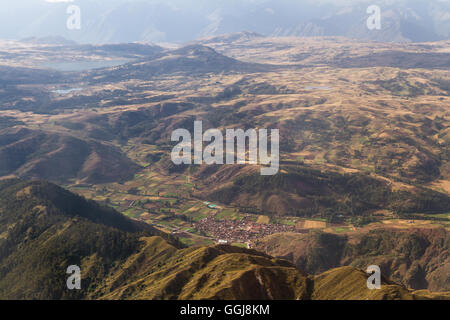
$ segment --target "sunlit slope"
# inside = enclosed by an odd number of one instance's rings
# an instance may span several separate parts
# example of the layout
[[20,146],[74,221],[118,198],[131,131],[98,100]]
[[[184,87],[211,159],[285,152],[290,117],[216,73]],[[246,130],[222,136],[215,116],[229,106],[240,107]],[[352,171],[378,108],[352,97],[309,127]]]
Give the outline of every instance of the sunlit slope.
[[[44,182],[25,182],[18,180],[0,181],[0,299],[67,299],[82,298],[106,276],[110,270],[123,262],[126,257],[140,248],[139,236],[161,234],[148,225],[130,220],[111,208],[104,207],[92,201],[88,201],[55,185]],[[83,290],[66,290],[66,270],[69,265],[79,265],[83,271]]]
[[[0,182],[0,298],[5,299],[234,299],[396,299],[414,298],[413,294],[401,286],[386,282],[381,291],[368,293],[365,281],[367,276],[362,271],[352,268],[342,268],[330,271],[315,277],[305,274],[288,261],[274,258],[257,251],[225,245],[184,248],[178,244],[177,240],[146,225],[126,218],[114,210],[84,199],[52,184],[36,181],[5,180]],[[66,288],[66,270],[69,265],[79,265],[82,271],[82,289],[73,291]],[[422,292],[423,297],[430,297],[430,293]]]
[[[229,246],[190,248],[177,251],[166,248],[162,254],[149,248],[132,257],[124,264],[128,266],[123,272],[130,275],[121,283],[117,281],[112,285],[103,289],[105,294],[102,298],[109,299],[294,299],[307,297],[307,290],[309,282],[308,277],[286,261],[278,260],[257,252]],[[147,239],[147,245],[157,244],[164,246],[160,239]],[[121,276],[113,274],[111,278],[116,279]],[[171,251],[172,255],[166,256]]]
[[7,128],[0,131],[0,175],[14,175],[25,178],[41,178],[59,182],[68,181],[88,183],[97,182],[95,183],[129,180],[141,167],[122,154],[119,148],[93,140],[87,140],[69,135],[39,130],[31,130],[27,128]]
[[306,234],[275,234],[258,241],[256,248],[273,256],[285,258],[293,263],[300,269],[312,274],[319,274],[330,269],[342,266],[351,266],[363,269],[371,264],[381,266],[383,275],[411,289],[428,289],[434,291],[448,291],[450,287],[450,259],[449,252],[450,238],[447,230],[441,227],[429,228],[414,228],[398,229],[377,224],[371,224],[366,228],[347,234],[337,234],[317,231]]
[[349,267],[343,267],[328,271],[314,278],[314,289],[311,298],[315,300],[413,300],[415,296],[402,287],[383,281],[380,290],[371,290],[367,288],[367,274],[360,270]]
[[[246,300],[250,299],[263,300],[269,299],[296,300],[402,300],[425,299],[448,299],[448,293],[431,293],[425,290],[416,292],[409,291],[404,287],[383,278],[380,291],[367,289],[367,274],[361,270],[351,267],[344,267],[332,269],[317,276],[310,276],[300,271],[286,261],[274,259],[254,251],[227,246],[206,247],[185,249],[178,251],[166,247],[159,238],[151,238],[146,240],[148,244],[158,243],[162,250],[147,252],[141,252],[125,263],[127,267],[120,271],[120,275],[113,274],[111,277],[115,282],[108,280],[109,286],[103,287],[101,299],[188,299],[192,300],[205,299]],[[150,260],[148,254],[155,256]],[[128,274],[127,278],[122,276]]]

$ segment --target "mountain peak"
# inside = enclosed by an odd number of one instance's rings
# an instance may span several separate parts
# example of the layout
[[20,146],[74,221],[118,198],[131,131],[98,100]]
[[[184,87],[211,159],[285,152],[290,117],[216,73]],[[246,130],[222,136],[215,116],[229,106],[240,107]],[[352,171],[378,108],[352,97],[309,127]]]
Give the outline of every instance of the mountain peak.
[[217,52],[217,51],[210,47],[204,45],[198,44],[191,44],[175,50],[170,53],[181,55],[192,56],[217,56],[222,55]]

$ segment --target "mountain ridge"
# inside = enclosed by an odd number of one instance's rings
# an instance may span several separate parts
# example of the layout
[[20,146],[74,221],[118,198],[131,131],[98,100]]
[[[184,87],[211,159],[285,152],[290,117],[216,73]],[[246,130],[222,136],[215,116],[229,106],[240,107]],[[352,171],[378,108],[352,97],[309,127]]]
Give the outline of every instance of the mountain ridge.
[[[0,219],[2,223],[0,233],[0,297],[4,299],[232,299],[424,299],[433,295],[425,292],[418,295],[384,279],[382,290],[371,291],[366,288],[366,274],[353,268],[336,269],[315,277],[311,277],[297,269],[288,261],[273,258],[257,251],[225,245],[184,248],[177,244],[177,240],[159,232],[147,225],[133,221],[112,210],[83,199],[53,184],[39,181],[1,180],[0,185]],[[75,264],[82,268],[82,290],[70,291],[65,288],[66,267]],[[352,280],[340,282],[341,286],[350,285],[347,291],[333,291],[334,283],[343,279]],[[445,294],[434,293],[433,297],[446,298]]]
[[[297,269],[287,261],[273,258],[257,251],[224,245],[184,248],[177,245],[177,241],[145,224],[135,222],[114,211],[85,200],[53,184],[38,181],[2,180],[0,184],[0,219],[2,223],[0,233],[0,297],[5,299],[53,299],[57,298],[70,299],[218,299],[411,299],[425,298],[383,279],[383,289],[373,292],[366,288],[366,274],[350,267],[332,270],[313,278]],[[75,291],[64,289],[65,269],[70,264],[81,265],[83,272],[83,290]],[[332,291],[336,280],[343,286],[350,285],[347,291]],[[31,276],[35,280],[26,282]]]

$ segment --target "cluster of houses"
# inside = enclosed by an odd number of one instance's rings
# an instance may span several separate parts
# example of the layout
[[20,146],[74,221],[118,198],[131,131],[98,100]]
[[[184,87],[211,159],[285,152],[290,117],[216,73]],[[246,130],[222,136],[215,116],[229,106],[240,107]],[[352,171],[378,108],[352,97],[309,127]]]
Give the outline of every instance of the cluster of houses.
[[199,221],[194,225],[198,232],[203,232],[214,238],[218,244],[237,243],[246,243],[250,244],[256,240],[275,233],[288,232],[301,232],[292,226],[281,224],[260,224],[255,222],[250,215],[244,215],[243,219],[239,220],[216,220],[213,214]]

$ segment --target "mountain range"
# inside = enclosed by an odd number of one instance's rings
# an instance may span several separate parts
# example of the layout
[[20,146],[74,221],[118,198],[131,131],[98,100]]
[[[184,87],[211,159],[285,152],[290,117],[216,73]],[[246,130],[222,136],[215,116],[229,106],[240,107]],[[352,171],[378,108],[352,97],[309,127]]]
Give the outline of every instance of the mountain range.
[[[22,41],[0,40],[0,299],[449,299],[450,161],[450,77],[449,40],[425,43],[403,42],[397,43],[357,40],[339,36],[299,37],[268,36],[271,32],[260,31],[219,34],[212,33],[183,45],[139,43],[81,44],[57,36],[37,37],[30,35]],[[278,129],[280,134],[280,168],[275,176],[260,176],[261,165],[175,165],[171,160],[171,133],[180,127],[192,132],[195,120],[202,121],[203,129]],[[381,266],[383,290],[367,290],[365,269],[372,264]],[[82,268],[82,291],[66,290],[66,268],[73,264]],[[254,6],[267,5],[271,1],[255,1]],[[148,2],[133,1],[134,6],[143,6]],[[330,6],[329,2],[317,1],[315,5]],[[119,6],[123,1],[116,0],[109,6]],[[68,3],[45,3],[64,7]],[[435,2],[436,6],[446,6],[446,2]]]
[[[28,182],[14,179],[0,181],[0,299],[204,299],[283,299],[319,300],[330,299],[440,299],[449,298],[447,293],[414,292],[383,278],[381,290],[369,290],[366,285],[367,275],[360,269],[345,267],[330,270],[316,276],[311,276],[298,269],[288,261],[274,258],[256,251],[225,245],[185,248],[176,239],[159,232],[146,224],[131,220],[112,209],[84,199],[57,186],[43,181]],[[66,285],[67,274],[66,270],[69,265],[78,265],[82,271],[82,288],[78,290],[69,290]]]
[[[368,1],[364,0],[346,1],[329,1],[249,0],[215,1],[197,0],[193,1],[177,0],[164,1],[158,0],[116,0],[112,1],[86,0],[78,0],[73,2],[24,0],[17,3],[11,3],[0,9],[0,18],[3,23],[0,38],[15,39],[34,37],[46,37],[63,36],[68,39],[82,43],[112,43],[142,41],[151,42],[187,42],[198,38],[246,30],[268,36],[345,36],[360,39],[390,42],[420,42],[450,39],[450,2],[446,0],[406,0],[390,1],[386,0]],[[369,30],[365,24],[369,16],[366,9],[373,4],[381,7],[381,30]],[[66,21],[69,16],[66,11],[69,5],[77,5],[81,10],[81,30],[66,29]]]

